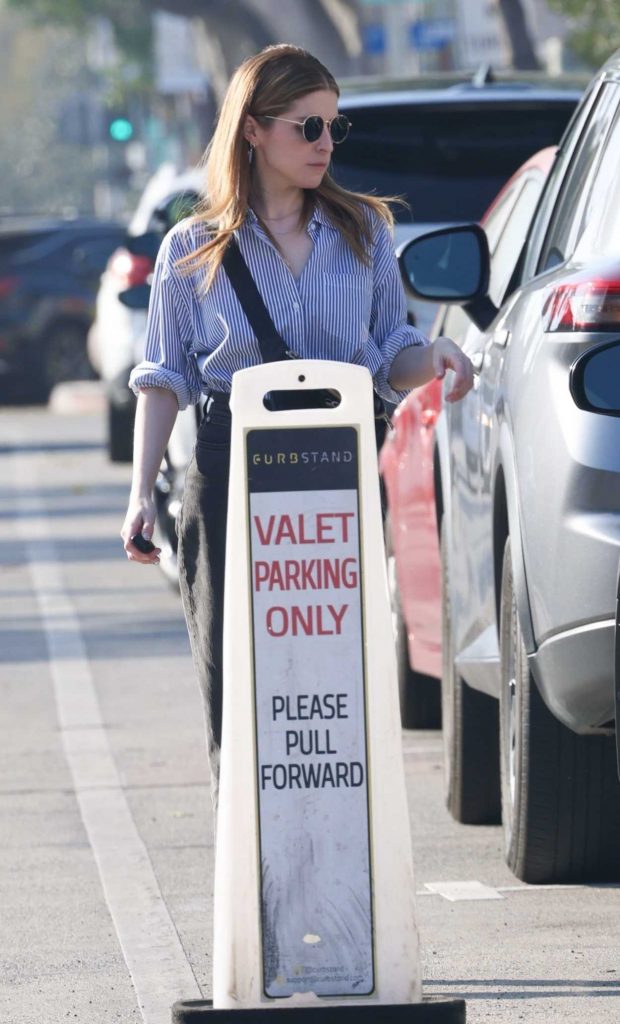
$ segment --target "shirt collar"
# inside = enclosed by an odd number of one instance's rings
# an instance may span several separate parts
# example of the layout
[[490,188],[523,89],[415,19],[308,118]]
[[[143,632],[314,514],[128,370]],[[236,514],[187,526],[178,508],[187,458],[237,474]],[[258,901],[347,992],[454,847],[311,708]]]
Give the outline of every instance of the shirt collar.
[[[320,202],[316,202],[314,209],[309,221],[309,226],[320,225],[335,230],[334,226],[329,219]],[[251,207],[248,207],[246,217],[246,219],[249,223],[254,225],[259,223],[257,215]]]
[[314,211],[310,220],[311,225],[317,224],[330,229],[335,230],[334,226],[327,215],[320,201],[315,203]]

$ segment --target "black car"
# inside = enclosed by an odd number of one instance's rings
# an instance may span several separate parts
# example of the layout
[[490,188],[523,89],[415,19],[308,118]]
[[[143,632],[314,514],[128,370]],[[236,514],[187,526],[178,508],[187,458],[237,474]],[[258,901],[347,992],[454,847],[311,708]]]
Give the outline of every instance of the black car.
[[92,377],[92,371],[86,352],[86,335],[93,318],[95,297],[100,277],[110,255],[125,238],[125,228],[117,223],[84,218],[68,220],[6,218],[0,221],[0,394],[3,400],[16,399],[45,400],[54,386],[62,381]]
[[[396,247],[436,225],[480,219],[507,180],[535,152],[559,141],[583,92],[573,85],[554,87],[551,82],[499,81],[484,76],[444,87],[342,92],[338,108],[350,118],[352,129],[345,143],[334,150],[332,171],[337,182],[351,190],[403,197],[407,205],[394,205]],[[425,333],[429,333],[438,306],[409,297],[409,317]]]

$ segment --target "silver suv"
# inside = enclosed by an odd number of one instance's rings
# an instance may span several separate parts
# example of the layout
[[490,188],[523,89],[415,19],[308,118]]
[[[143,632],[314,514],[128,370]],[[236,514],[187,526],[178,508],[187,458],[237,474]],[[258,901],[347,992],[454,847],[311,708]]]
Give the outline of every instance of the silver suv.
[[447,803],[456,820],[472,823],[503,820],[508,865],[524,881],[544,882],[603,877],[620,878],[620,788],[616,774],[614,676],[617,577],[620,547],[620,51],[595,77],[565,134],[514,271],[501,296],[488,297],[489,261],[485,232],[474,224],[436,230],[414,240],[400,254],[404,276],[418,297],[461,304],[473,322],[462,343],[479,372],[475,388],[462,403],[445,407],[437,423],[435,456],[438,518],[441,536],[444,669],[442,683]]

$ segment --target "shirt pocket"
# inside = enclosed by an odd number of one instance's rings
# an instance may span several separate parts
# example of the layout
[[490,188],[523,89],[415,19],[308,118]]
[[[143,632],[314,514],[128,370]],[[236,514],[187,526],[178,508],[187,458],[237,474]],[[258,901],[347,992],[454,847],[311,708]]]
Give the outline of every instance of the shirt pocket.
[[318,305],[321,319],[320,332],[326,343],[327,350],[321,353],[323,358],[333,358],[351,361],[364,350],[368,338],[372,299],[371,278],[361,274],[346,274],[324,273],[319,283]]

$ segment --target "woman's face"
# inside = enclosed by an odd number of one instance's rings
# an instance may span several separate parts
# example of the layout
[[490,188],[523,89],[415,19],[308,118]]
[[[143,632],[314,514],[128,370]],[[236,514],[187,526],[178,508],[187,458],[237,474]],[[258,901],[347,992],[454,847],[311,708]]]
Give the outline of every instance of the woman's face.
[[260,185],[270,190],[294,187],[302,189],[313,189],[318,187],[329,165],[334,145],[326,125],[318,141],[310,143],[304,138],[301,126],[289,122],[294,121],[303,122],[306,117],[319,114],[325,123],[331,121],[338,113],[338,96],[333,92],[326,89],[312,92],[297,100],[279,116],[288,120],[270,119],[264,127],[251,119],[253,130],[248,137],[254,147],[254,162]]

